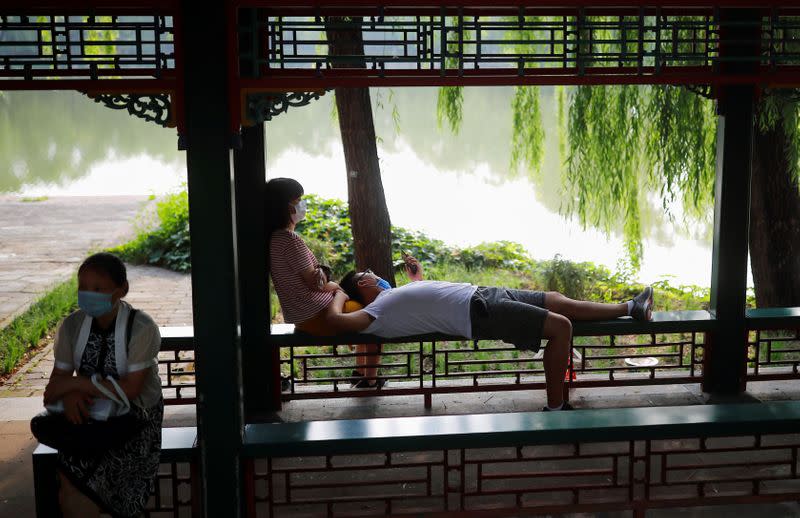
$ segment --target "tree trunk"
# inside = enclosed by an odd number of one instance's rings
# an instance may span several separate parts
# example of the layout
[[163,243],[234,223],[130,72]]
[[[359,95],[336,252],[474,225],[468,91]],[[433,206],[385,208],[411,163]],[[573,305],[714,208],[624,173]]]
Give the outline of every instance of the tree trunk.
[[[352,228],[356,266],[357,270],[371,269],[378,275],[394,285],[394,271],[392,266],[391,225],[384,194],[378,157],[375,131],[368,88],[357,88],[341,87],[335,89],[336,103],[346,165],[349,211]],[[364,60],[359,58],[364,52],[362,36],[359,23],[351,23],[349,18],[332,17],[327,20],[329,24],[351,24],[346,30],[327,30],[331,54],[335,56],[354,56],[349,62],[334,64],[338,68],[365,68]]]
[[770,307],[800,306],[800,191],[791,176],[792,166],[786,149],[797,144],[790,140],[785,128],[785,121],[781,116],[773,128],[767,131],[756,129],[754,136],[753,165],[752,170],[749,247],[757,307]]

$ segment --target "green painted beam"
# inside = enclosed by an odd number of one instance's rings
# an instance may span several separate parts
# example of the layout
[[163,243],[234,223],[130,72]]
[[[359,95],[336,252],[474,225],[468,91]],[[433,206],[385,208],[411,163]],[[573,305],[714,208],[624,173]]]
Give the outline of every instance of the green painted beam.
[[793,307],[789,308],[769,308],[747,309],[746,314],[748,325],[748,329],[800,329],[800,307]]
[[[637,322],[627,319],[576,323],[575,336],[599,336],[605,333],[618,335],[642,333],[700,332],[713,331],[716,321],[707,311],[677,311],[675,312],[654,312],[654,321],[650,323]],[[294,334],[294,326],[290,324],[272,324],[271,329],[270,342],[276,346],[299,345],[308,345],[313,341],[315,345],[339,345],[377,341],[387,343],[398,343],[421,340],[461,340],[462,338],[436,334],[417,337],[412,340],[408,338],[385,339],[372,335],[341,335],[333,337],[313,337],[303,333]],[[746,316],[748,329],[795,329],[800,327],[800,308],[766,308],[764,309],[747,309]],[[191,349],[193,340],[193,326],[160,327],[164,350]]]
[[242,456],[253,457],[366,453],[479,447],[484,448],[537,444],[549,444],[744,435],[760,433],[791,433],[800,429],[800,401],[745,404],[578,410],[567,412],[541,412],[359,419],[349,420],[251,424],[246,426]]
[[[637,334],[692,332],[704,332],[714,330],[716,325],[714,318],[706,311],[675,311],[671,312],[654,312],[652,322],[639,322],[627,317],[604,321],[573,321],[574,336],[591,336]],[[273,324],[268,342],[276,346],[303,345],[315,344],[320,345],[363,343],[400,343],[420,341],[457,341],[465,338],[441,334],[431,334],[389,339],[381,338],[373,335],[361,334],[340,335],[327,337],[319,337],[301,333],[294,333],[294,326],[287,324]]]
[[201,498],[204,517],[243,517],[242,474],[239,453],[243,429],[237,267],[235,220],[235,195],[233,187],[230,121],[228,111],[227,79],[229,58],[226,43],[227,2],[208,2],[198,9],[198,2],[182,0],[180,6],[181,45],[177,49],[182,52],[184,95],[186,122],[186,149],[191,247],[194,338],[197,403],[198,441],[200,451]]
[[264,125],[251,126],[242,130],[242,149],[234,151],[234,179],[236,198],[237,251],[238,259],[242,354],[244,400],[248,421],[255,419],[259,414],[280,409],[280,382],[279,360],[271,349],[264,346],[267,340],[270,314],[267,277],[267,244],[265,238],[264,203],[265,179],[265,144]]

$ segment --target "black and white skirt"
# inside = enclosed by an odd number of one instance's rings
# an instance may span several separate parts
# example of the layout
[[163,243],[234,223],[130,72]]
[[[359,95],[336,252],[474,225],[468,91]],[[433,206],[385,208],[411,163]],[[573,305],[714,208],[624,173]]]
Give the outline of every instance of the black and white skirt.
[[159,464],[163,410],[163,399],[155,405],[145,410],[133,404],[130,411],[144,424],[141,431],[119,447],[100,453],[95,456],[81,456],[59,453],[58,460],[60,471],[71,481],[74,486],[100,506],[101,510],[114,516],[126,518],[140,516],[152,491]]

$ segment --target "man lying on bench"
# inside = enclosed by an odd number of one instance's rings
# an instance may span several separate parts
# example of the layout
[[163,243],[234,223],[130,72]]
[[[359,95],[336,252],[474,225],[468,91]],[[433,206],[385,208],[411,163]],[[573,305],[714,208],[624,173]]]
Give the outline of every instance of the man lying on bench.
[[[637,320],[650,320],[653,303],[653,289],[648,286],[638,296],[627,302],[612,304],[573,300],[559,293],[475,286],[467,283],[422,280],[422,267],[416,259],[409,256],[406,260],[406,273],[412,282],[397,288],[391,288],[388,283],[368,270],[361,272],[349,272],[339,284],[341,288],[328,308],[329,321],[338,332],[363,332],[389,338],[431,333],[441,333],[473,339],[498,339],[512,344],[519,349],[538,351],[542,337],[549,340],[543,357],[547,391],[547,411],[573,409],[563,398],[563,387],[572,333],[571,320],[605,320],[629,315]],[[343,314],[343,305],[349,298],[364,304],[364,309]]]

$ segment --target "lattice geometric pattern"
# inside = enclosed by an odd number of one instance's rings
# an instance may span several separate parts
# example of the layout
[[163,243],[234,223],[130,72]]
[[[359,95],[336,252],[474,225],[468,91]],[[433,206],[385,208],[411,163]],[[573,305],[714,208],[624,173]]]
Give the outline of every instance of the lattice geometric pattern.
[[[521,351],[503,342],[470,340],[459,342],[422,342],[402,344],[384,344],[381,355],[371,355],[369,363],[379,367],[379,378],[389,380],[390,384],[379,392],[350,390],[350,375],[356,364],[357,353],[346,346],[289,346],[281,348],[282,374],[289,377],[289,388],[283,395],[284,400],[379,395],[425,395],[427,404],[431,395],[458,392],[473,392],[544,389],[543,349],[537,354]],[[703,333],[682,333],[623,336],[577,337],[572,340],[573,360],[567,373],[568,384],[572,387],[594,387],[697,383],[702,380],[704,340]]]
[[[390,11],[377,8],[358,22],[331,21],[319,10],[292,9],[298,16],[281,16],[279,8],[265,10],[265,23],[256,27],[263,33],[249,40],[263,42],[263,48],[252,54],[261,56],[259,70],[262,75],[277,78],[368,77],[390,79],[427,77],[433,85],[446,76],[488,81],[492,78],[526,78],[530,81],[548,82],[546,78],[626,76],[628,83],[631,76],[647,77],[647,82],[691,82],[685,75],[699,71],[716,74],[722,62],[748,63],[774,70],[783,67],[800,65],[800,20],[793,11],[776,9],[764,14],[752,45],[761,52],[741,57],[721,56],[720,31],[726,28],[717,11],[687,8],[680,11],[656,8],[626,9],[560,9],[565,14],[553,15],[553,9],[535,8],[488,8],[483,10],[464,8],[434,9],[430,16],[392,16]],[[333,55],[327,44],[335,31],[352,31],[355,26],[362,32],[364,41],[364,55]],[[730,23],[731,28],[742,28],[742,23]],[[356,72],[359,67],[366,67],[366,71]]]
[[90,15],[84,16],[60,16],[56,14],[44,16],[18,16],[0,15],[0,79],[71,78],[161,78],[175,69],[174,29],[173,16],[159,13],[138,16]]
[[[155,490],[147,504],[146,508],[149,517],[176,517],[193,516],[193,498],[199,501],[199,495],[193,493],[192,481],[193,475],[192,470],[197,470],[199,466],[194,466],[188,462],[161,462],[155,482]],[[194,477],[198,477],[195,472]]]
[[162,392],[166,405],[187,404],[196,404],[196,384],[194,351],[190,349],[186,350],[172,347],[166,348],[163,345],[158,357],[159,371],[162,382]]
[[[350,374],[356,366],[358,354],[348,346],[281,346],[281,371],[290,384],[282,396],[284,400],[348,397],[406,395],[425,395],[428,402],[431,395],[458,392],[474,392],[518,390],[540,390],[545,388],[542,353],[522,352],[503,342],[469,340],[460,342],[423,342],[400,344],[385,344],[380,355],[369,355],[369,363],[379,367],[379,378],[391,381],[389,386],[379,392],[350,389]],[[663,334],[590,337],[573,338],[573,360],[567,373],[568,383],[571,387],[592,387],[698,383],[702,380],[704,341],[703,333]],[[193,351],[182,346],[163,346],[158,357],[165,404],[194,404],[196,392]]]
[[800,494],[798,474],[799,434],[582,443],[475,449],[446,449],[431,451],[257,459],[250,465],[256,517],[304,516],[380,516],[391,514],[460,513],[494,509],[496,513],[522,508],[550,513],[616,509],[642,510],[653,507],[705,505],[765,501],[796,500]]
[[761,330],[751,331],[748,350],[748,380],[771,380],[800,378],[800,329],[792,330]]

